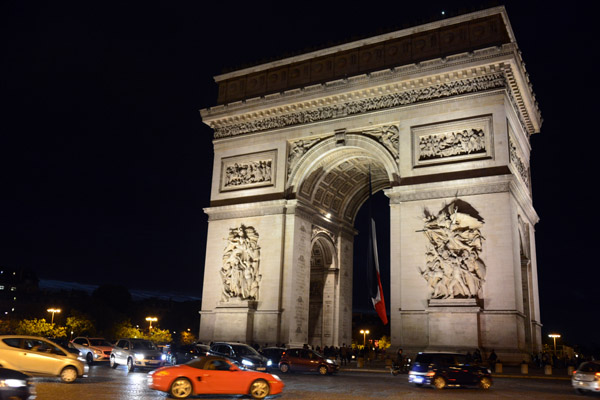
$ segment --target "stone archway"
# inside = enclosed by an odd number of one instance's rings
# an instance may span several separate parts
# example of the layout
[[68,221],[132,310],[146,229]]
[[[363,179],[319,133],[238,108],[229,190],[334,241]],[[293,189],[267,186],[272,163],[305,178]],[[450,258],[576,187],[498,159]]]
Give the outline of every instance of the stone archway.
[[[213,129],[215,157],[210,206],[205,209],[209,219],[199,338],[204,341],[223,340],[300,345],[316,340],[335,345],[351,342],[353,226],[357,211],[368,197],[368,176],[371,171],[373,192],[384,190],[390,201],[390,289],[391,342],[409,352],[427,349],[459,350],[494,349],[501,359],[521,361],[523,352],[539,350],[541,327],[538,301],[534,231],[538,218],[532,204],[529,164],[531,135],[540,131],[541,117],[504,8],[498,7],[222,75],[215,78],[219,85],[219,106],[201,111],[203,121]],[[531,237],[520,242],[518,217],[527,225]]]

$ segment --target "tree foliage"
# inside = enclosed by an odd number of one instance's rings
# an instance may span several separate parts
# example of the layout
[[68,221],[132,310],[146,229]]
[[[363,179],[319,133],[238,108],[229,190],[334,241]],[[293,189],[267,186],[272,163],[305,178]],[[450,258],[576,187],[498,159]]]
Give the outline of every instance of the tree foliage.
[[187,331],[184,331],[180,333],[180,343],[186,345],[195,343],[197,340],[196,336],[192,333]]
[[166,344],[172,342],[172,336],[169,330],[165,330],[157,328],[153,328],[148,338],[149,339],[158,344]]
[[45,319],[24,319],[18,322],[15,331],[16,334],[57,338],[65,338],[67,335],[67,331],[66,327],[60,327],[53,323],[48,323]]
[[73,336],[95,336],[95,327],[91,320],[81,315],[79,316],[72,316],[68,317],[66,323],[66,327],[69,332],[73,332]]

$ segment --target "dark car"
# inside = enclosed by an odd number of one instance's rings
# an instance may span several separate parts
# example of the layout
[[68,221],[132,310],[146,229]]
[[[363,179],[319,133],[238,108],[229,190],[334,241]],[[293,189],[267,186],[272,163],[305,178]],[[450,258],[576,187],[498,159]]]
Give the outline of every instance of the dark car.
[[339,366],[336,361],[326,358],[321,354],[310,349],[298,348],[291,348],[293,349],[288,349],[283,353],[279,364],[279,368],[282,373],[286,373],[290,371],[297,372],[318,372],[322,375],[331,374],[336,372],[339,370]]
[[194,344],[182,345],[172,344],[167,353],[167,361],[172,365],[185,363],[201,356],[206,355],[210,348],[208,345]]
[[249,345],[240,343],[220,342],[216,342],[211,345],[209,354],[228,358],[236,364],[244,368],[259,371],[266,371],[267,367],[270,367],[270,363],[268,359],[259,353]]
[[35,387],[31,377],[26,374],[15,370],[4,368],[0,368],[0,399],[26,400],[35,398]]
[[582,394],[588,391],[591,392],[600,393],[600,362],[596,361],[592,361],[588,362],[583,362],[573,374],[572,377],[572,386],[577,392]]
[[452,386],[478,386],[483,389],[490,389],[492,382],[491,371],[487,368],[471,364],[463,354],[451,353],[436,353],[422,352],[417,355],[409,373],[409,382],[421,386],[432,386],[437,389],[441,389]]
[[279,368],[278,367],[282,354],[288,349],[281,347],[265,347],[267,348],[262,348],[259,352],[268,359],[271,363],[271,367],[275,368]]

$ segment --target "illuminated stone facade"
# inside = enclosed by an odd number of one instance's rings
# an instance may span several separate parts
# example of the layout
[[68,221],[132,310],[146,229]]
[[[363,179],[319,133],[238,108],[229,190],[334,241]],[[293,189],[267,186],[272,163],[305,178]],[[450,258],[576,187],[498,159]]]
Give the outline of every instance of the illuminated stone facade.
[[390,201],[391,287],[383,289],[391,300],[390,318],[393,345],[412,351],[438,349],[455,350],[494,349],[503,360],[519,360],[542,346],[533,225],[539,220],[532,205],[529,173],[530,135],[540,131],[541,117],[504,8],[499,7],[392,33],[218,76],[219,105],[200,111],[204,122],[214,130],[214,161],[209,222],[199,340],[238,340],[246,342],[333,345],[351,342],[353,225],[357,212],[368,196],[368,173],[371,169],[373,191],[384,190]]

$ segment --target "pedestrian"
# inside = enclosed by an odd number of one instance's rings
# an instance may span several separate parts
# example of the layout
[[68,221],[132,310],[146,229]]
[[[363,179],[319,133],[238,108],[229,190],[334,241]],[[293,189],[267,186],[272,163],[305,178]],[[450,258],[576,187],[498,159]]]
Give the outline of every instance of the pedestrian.
[[342,348],[341,346],[340,351],[341,365],[347,365],[347,362],[348,350],[345,343],[343,343]]
[[496,362],[497,362],[497,356],[493,348],[489,356],[488,357],[488,361],[491,369],[494,370]]

